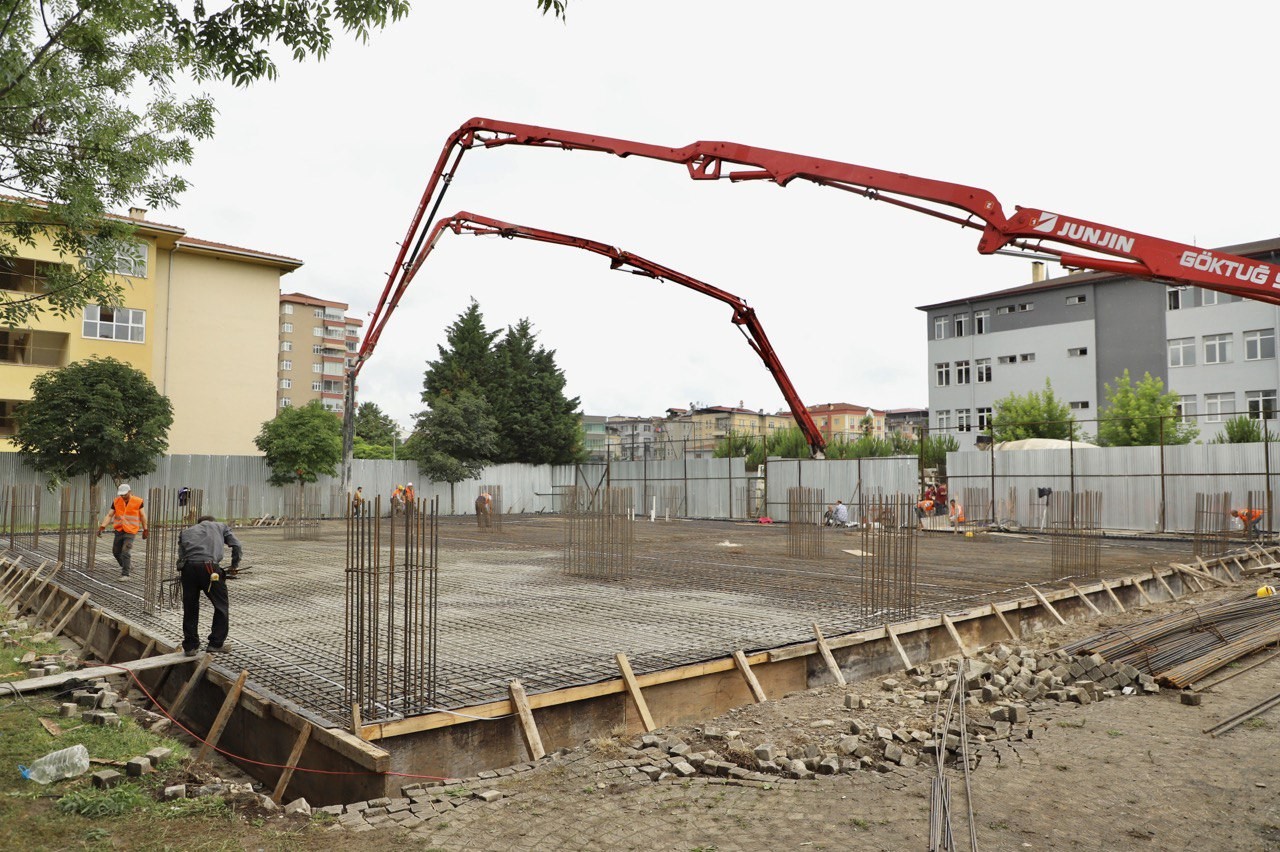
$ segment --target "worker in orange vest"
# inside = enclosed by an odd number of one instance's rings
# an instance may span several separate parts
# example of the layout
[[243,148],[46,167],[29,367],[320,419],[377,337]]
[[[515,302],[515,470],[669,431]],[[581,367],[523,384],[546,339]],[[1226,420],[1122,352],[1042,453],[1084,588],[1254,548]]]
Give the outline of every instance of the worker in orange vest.
[[953,498],[950,501],[950,511],[949,515],[952,526],[957,529],[966,522],[962,504]]
[[490,527],[492,523],[493,501],[492,495],[487,492],[483,492],[475,499],[475,509],[478,527]]
[[1231,516],[1241,521],[1245,534],[1247,538],[1257,538],[1260,533],[1257,525],[1264,513],[1263,510],[1254,508],[1246,508],[1244,509],[1235,509],[1231,511]]
[[112,553],[121,569],[121,579],[129,578],[131,566],[131,552],[136,536],[140,529],[144,540],[148,539],[148,523],[144,509],[144,500],[132,494],[130,485],[126,483],[119,486],[117,496],[113,501],[110,509],[98,528],[98,534],[102,533],[109,522],[114,522],[113,527],[115,532]]

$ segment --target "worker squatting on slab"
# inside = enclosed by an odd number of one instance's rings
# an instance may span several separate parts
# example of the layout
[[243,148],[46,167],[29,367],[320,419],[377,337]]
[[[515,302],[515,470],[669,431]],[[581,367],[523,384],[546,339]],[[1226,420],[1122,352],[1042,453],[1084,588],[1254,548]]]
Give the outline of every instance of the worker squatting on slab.
[[181,578],[183,607],[183,649],[186,656],[196,656],[199,648],[199,619],[200,597],[202,592],[208,597],[214,609],[206,650],[210,652],[223,652],[229,629],[229,601],[226,585],[226,579],[219,564],[224,555],[224,545],[231,547],[232,556],[228,574],[232,577],[238,569],[242,556],[242,547],[227,525],[216,521],[212,516],[204,515],[196,523],[179,534],[177,566]]
[[109,522],[113,522],[114,534],[112,553],[121,569],[120,579],[129,578],[131,567],[131,553],[137,533],[141,530],[142,537],[145,541],[148,536],[148,523],[144,508],[144,500],[132,494],[130,485],[126,483],[119,485],[117,495],[108,512],[100,524],[97,531],[100,536]]
[[475,505],[475,509],[478,527],[489,527],[492,523],[493,501],[492,495],[487,492],[483,492],[476,498]]

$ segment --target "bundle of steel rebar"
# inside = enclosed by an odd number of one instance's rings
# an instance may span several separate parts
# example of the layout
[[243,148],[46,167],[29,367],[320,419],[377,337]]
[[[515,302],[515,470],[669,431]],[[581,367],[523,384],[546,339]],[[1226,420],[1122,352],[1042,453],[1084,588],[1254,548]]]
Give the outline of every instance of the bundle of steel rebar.
[[1148,619],[1133,625],[1114,629],[1064,647],[1071,654],[1096,653],[1113,664],[1129,664],[1154,677],[1164,685],[1183,689],[1228,664],[1280,639],[1280,596],[1252,597],[1187,608],[1176,614]]

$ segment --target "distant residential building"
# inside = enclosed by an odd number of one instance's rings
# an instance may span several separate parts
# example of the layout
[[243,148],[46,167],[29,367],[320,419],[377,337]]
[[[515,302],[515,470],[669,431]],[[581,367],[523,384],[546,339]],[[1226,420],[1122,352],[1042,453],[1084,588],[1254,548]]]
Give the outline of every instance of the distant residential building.
[[885,427],[889,434],[898,433],[914,438],[918,437],[928,425],[929,410],[925,408],[901,408],[884,411]]
[[807,410],[827,443],[852,442],[867,434],[876,437],[884,437],[886,433],[886,425],[885,412],[875,410],[870,407],[842,402],[821,404],[810,406]]
[[585,415],[581,416],[584,438],[584,448],[589,462],[602,462],[617,456],[617,450],[619,442],[616,429],[610,425],[611,417],[599,415]]
[[279,295],[279,348],[277,368],[277,408],[305,405],[318,399],[326,409],[340,415],[343,411],[347,369],[353,365],[363,320],[346,316],[348,303],[326,300],[300,293]]

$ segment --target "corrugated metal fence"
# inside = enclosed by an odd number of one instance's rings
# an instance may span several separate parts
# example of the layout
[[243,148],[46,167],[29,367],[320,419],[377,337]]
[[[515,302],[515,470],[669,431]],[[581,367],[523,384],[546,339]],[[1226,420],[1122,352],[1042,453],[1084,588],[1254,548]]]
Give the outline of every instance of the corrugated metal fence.
[[788,521],[787,489],[793,487],[821,489],[828,504],[840,499],[850,506],[851,519],[858,520],[863,516],[862,500],[898,494],[914,495],[919,491],[918,476],[918,458],[914,456],[892,456],[849,460],[769,459],[766,464],[766,476],[768,487],[767,515],[777,521]]
[[1099,491],[1102,495],[1102,526],[1106,529],[1152,532],[1194,532],[1195,493],[1230,493],[1233,507],[1245,507],[1252,494],[1262,499],[1263,528],[1276,529],[1266,495],[1280,466],[1280,448],[1274,443],[1255,443],[1001,451],[948,453],[947,463],[949,492],[955,496],[965,488],[990,488],[997,521],[1033,528],[1043,527],[1047,498],[1041,496],[1041,488],[1059,492]]

